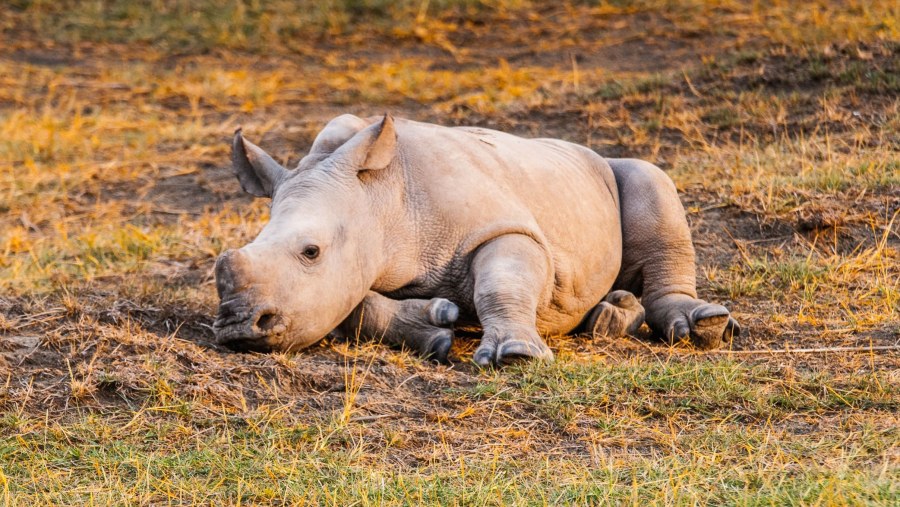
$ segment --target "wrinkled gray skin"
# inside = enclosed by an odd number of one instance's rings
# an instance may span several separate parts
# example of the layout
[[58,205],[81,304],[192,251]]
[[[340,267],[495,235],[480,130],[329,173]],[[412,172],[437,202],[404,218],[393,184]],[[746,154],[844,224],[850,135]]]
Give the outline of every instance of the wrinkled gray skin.
[[550,361],[554,357],[540,335],[585,332],[612,337],[632,333],[645,321],[660,336],[672,341],[688,339],[701,348],[714,348],[740,331],[725,307],[696,299],[694,253],[685,214],[671,180],[657,167],[639,160],[605,159],[585,147],[554,139],[527,139],[480,128],[450,128],[405,120],[344,115],[330,121],[296,169],[288,171],[237,132],[233,144],[233,168],[245,192],[272,199],[270,221],[251,244],[223,253],[216,263],[217,287],[221,301],[214,327],[218,342],[240,350],[298,350],[313,344],[330,333],[349,335],[359,333],[411,348],[426,356],[446,361],[455,323],[479,324],[485,332],[473,358],[480,366],[531,357]]

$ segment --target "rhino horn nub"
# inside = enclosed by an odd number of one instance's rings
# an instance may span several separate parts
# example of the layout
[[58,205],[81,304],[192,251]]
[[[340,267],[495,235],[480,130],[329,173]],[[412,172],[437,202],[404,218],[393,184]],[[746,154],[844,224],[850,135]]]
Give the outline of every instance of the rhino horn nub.
[[363,167],[364,169],[371,170],[385,169],[393,159],[396,151],[397,136],[392,116],[387,112],[379,125],[374,139],[368,149]]
[[275,187],[283,177],[287,170],[277,162],[262,149],[242,137],[242,129],[238,128],[235,133],[232,145],[232,154],[233,170],[244,190],[257,197],[271,197]]

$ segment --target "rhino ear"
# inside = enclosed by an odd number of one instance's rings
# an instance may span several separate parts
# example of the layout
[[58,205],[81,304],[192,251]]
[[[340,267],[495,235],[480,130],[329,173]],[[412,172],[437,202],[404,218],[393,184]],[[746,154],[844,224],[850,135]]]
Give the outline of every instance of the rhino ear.
[[235,133],[232,146],[232,154],[233,170],[240,183],[243,190],[257,197],[272,197],[275,188],[288,171],[279,164],[260,148],[247,140],[243,139],[240,127]]
[[386,168],[392,161],[396,153],[397,135],[394,125],[394,120],[390,114],[386,114],[377,127],[372,142],[368,145],[364,161],[361,166],[361,170],[378,170]]
[[310,155],[325,156],[329,155],[369,125],[366,121],[356,116],[349,114],[345,114],[335,118],[328,122],[324,129],[317,135],[310,150]]

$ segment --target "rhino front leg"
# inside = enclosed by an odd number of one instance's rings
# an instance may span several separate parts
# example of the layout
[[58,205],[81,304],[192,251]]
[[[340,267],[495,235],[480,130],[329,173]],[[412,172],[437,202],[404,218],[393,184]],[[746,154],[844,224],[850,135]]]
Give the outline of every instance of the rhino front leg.
[[474,355],[474,361],[483,367],[493,363],[502,364],[525,358],[552,360],[554,355],[538,334],[536,327],[537,309],[541,295],[547,283],[548,263],[545,253],[533,239],[519,234],[508,234],[492,240],[481,247],[472,262],[471,268],[474,284],[473,301],[483,332],[482,340]]
[[453,337],[452,327],[459,315],[459,309],[455,304],[444,298],[394,300],[377,293],[370,291],[361,303],[339,327],[335,333],[346,337],[358,335],[376,339],[384,339],[388,344],[405,346],[415,351],[422,356],[446,363]]

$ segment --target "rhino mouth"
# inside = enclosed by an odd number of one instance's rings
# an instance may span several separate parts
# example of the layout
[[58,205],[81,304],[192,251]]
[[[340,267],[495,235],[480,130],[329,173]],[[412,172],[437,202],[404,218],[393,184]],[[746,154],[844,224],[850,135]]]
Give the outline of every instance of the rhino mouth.
[[252,351],[267,352],[272,350],[271,338],[287,333],[288,327],[288,322],[286,318],[270,306],[263,306],[251,307],[234,298],[220,303],[216,319],[213,324],[213,329],[217,343],[237,351]]

